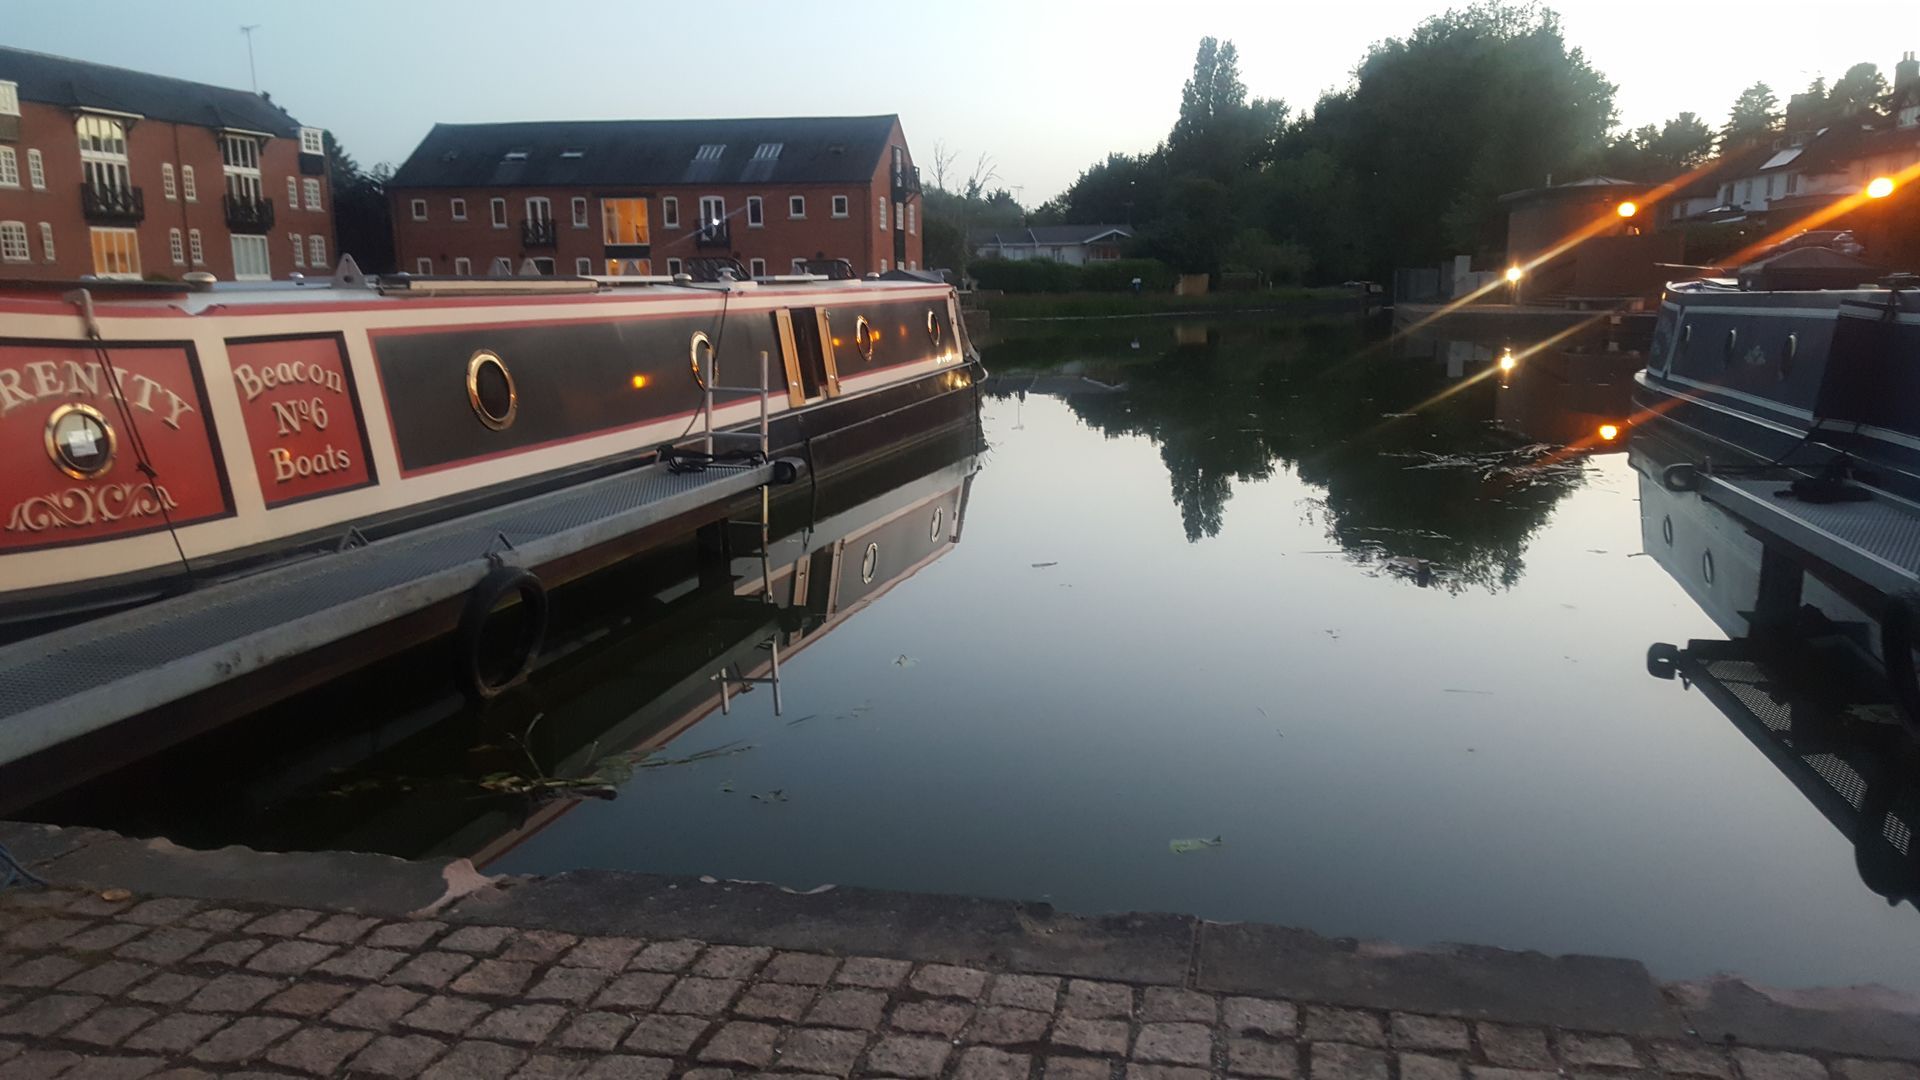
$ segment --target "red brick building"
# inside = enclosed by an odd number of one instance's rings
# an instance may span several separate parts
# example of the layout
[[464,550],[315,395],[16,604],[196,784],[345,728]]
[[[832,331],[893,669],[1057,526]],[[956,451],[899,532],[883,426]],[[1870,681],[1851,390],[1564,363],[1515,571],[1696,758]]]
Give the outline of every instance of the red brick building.
[[137,279],[210,272],[222,280],[283,278],[293,271],[328,273],[335,259],[332,202],[321,130],[304,127],[262,95],[0,46],[0,279],[71,279],[85,275]]
[[733,257],[755,275],[792,273],[804,259],[845,259],[858,274],[923,268],[921,185],[897,117],[891,116],[763,119],[436,124],[390,182],[398,269],[416,274],[479,275],[518,272],[529,260],[543,273],[613,275],[677,274],[693,258]]

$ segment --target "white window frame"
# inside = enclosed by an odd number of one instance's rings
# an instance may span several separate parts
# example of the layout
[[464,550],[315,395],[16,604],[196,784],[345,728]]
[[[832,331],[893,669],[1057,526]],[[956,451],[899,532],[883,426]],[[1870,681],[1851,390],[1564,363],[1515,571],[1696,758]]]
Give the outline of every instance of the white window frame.
[[892,203],[893,211],[893,226],[896,231],[904,228],[905,220],[905,216],[903,203],[897,201]]
[[883,258],[880,261],[880,272],[884,274],[890,270],[889,259]]
[[[17,153],[12,146],[0,146],[0,187],[19,188],[21,185]],[[25,223],[20,223],[23,230]]]
[[450,220],[463,222],[468,220],[467,201],[464,197],[452,197],[449,202]]
[[176,266],[186,266],[186,259],[183,234],[181,228],[175,227],[169,230],[169,252],[172,264]]
[[[234,267],[234,281],[272,280],[270,249],[266,236],[250,234],[234,234],[230,236]],[[242,257],[242,248],[248,249],[249,256],[257,253],[259,269],[252,272],[242,272],[245,261]]]
[[56,261],[55,245],[53,227],[51,223],[43,221],[38,224],[42,246],[42,257],[44,262],[51,263]]
[[301,154],[312,154],[325,156],[324,129],[302,127],[299,132],[300,150]]
[[471,259],[468,257],[456,257],[454,260],[454,273],[458,276],[471,276]]
[[0,80],[0,115],[19,116],[20,112],[19,102],[16,82],[9,80]]
[[125,191],[131,188],[131,175],[127,149],[125,124],[116,119],[83,113],[75,121],[76,134],[79,139],[83,181],[99,187]]
[[699,200],[699,224],[701,229],[724,224],[727,220],[725,197],[717,195],[702,195]]
[[193,266],[205,266],[204,248],[201,230],[197,228],[191,228],[188,232],[189,259]]
[[428,220],[428,209],[427,200],[423,198],[412,198],[410,202],[410,214],[412,221],[423,222]]
[[162,164],[163,196],[168,201],[177,201],[179,196],[174,165],[170,161]]
[[802,274],[806,273],[805,266],[806,259],[802,257],[796,257],[791,260],[790,269],[791,273],[796,274]]
[[530,196],[525,199],[524,208],[527,221],[539,221],[549,223],[553,222],[551,201],[549,197],[539,196]]
[[589,227],[589,217],[588,200],[583,196],[573,196],[570,201],[572,227],[576,229],[584,229]]
[[326,235],[322,234],[309,234],[308,239],[308,261],[311,269],[324,270],[329,266]]
[[263,179],[261,167],[261,149],[258,141],[254,136],[223,133],[220,137],[223,162],[223,177],[227,194],[259,201],[264,198]]
[[190,203],[197,202],[197,189],[195,171],[192,165],[182,164],[181,169],[181,177],[182,195],[185,201]]
[[585,257],[577,257],[575,261],[575,274],[579,276],[590,276],[593,270],[591,258]]
[[298,207],[298,178],[290,175],[287,179],[287,208],[291,210]]
[[747,197],[747,223],[750,228],[763,228],[765,223],[764,202],[762,197],[758,195],[753,195]]
[[806,220],[806,201],[804,195],[789,195],[789,201],[788,214],[789,220]]
[[878,230],[884,233],[888,231],[890,201],[885,194],[877,197],[879,211],[877,221]]
[[9,263],[27,263],[32,261],[31,245],[26,223],[18,220],[0,221],[0,260]]
[[683,265],[682,260],[676,257],[671,257],[667,259],[667,272],[668,276],[678,276],[683,270]]
[[415,273],[420,275],[431,276],[434,272],[433,264],[431,257],[417,257]]
[[319,211],[323,210],[322,201],[322,190],[320,178],[314,177],[306,177],[302,182],[305,209],[311,211]]
[[[515,270],[510,257],[504,256],[496,256],[490,265],[488,272],[489,276],[515,276]],[[495,273],[503,270],[504,274]]]
[[27,152],[28,180],[30,187],[35,190],[44,191],[47,186],[42,152],[36,148],[29,148]]
[[906,231],[910,234],[916,234],[916,216],[914,204],[909,201],[906,205]]
[[830,217],[837,219],[843,219],[850,217],[850,198],[842,193],[831,196],[830,211]]
[[766,260],[762,258],[751,258],[749,261],[749,276],[755,278],[767,277],[767,267]]
[[100,276],[116,279],[137,280],[141,274],[141,262],[139,248],[139,234],[137,229],[126,227],[92,227],[89,232],[90,258],[97,258],[93,242],[95,235],[104,235],[114,239],[121,254],[127,257],[130,267],[126,272],[101,272],[96,268],[95,272]]
[[677,196],[664,196],[661,200],[661,224],[664,229],[680,229],[679,210]]
[[304,250],[304,239],[301,233],[291,231],[288,235],[290,241],[292,254],[291,259],[291,266],[295,269],[304,269],[306,265]]
[[504,229],[508,228],[506,201],[505,197],[492,197],[490,203],[491,226],[496,229]]

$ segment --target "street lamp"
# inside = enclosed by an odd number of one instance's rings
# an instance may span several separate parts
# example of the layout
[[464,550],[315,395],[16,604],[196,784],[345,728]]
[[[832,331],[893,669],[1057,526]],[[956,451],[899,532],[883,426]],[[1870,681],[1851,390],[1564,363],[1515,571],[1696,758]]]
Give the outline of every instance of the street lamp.
[[1630,200],[1624,201],[1617,205],[1616,211],[1617,215],[1624,219],[1632,218],[1636,214],[1638,209],[1637,204]]
[[1509,286],[1509,304],[1518,306],[1519,298],[1518,290],[1520,281],[1523,276],[1523,270],[1518,266],[1510,266],[1505,273],[1505,278]]

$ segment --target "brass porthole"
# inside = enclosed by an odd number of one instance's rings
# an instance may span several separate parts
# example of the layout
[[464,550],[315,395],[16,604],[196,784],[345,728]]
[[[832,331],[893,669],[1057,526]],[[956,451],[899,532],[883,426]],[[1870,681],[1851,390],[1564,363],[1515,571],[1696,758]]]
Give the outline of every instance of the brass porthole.
[[690,370],[695,383],[703,390],[708,387],[714,354],[712,341],[704,331],[695,331],[690,338],[689,351]]
[[498,355],[488,349],[474,352],[468,364],[466,380],[470,403],[476,416],[485,426],[497,431],[510,427],[516,418],[518,405],[517,390],[511,373]]
[[874,357],[877,332],[873,329],[866,316],[857,316],[854,337],[854,343],[857,350],[865,361],[871,362]]
[[864,553],[861,566],[862,584],[871,584],[877,572],[879,559],[879,546],[877,542],[870,542],[867,546]]
[[108,471],[113,463],[117,441],[114,431],[97,409],[84,404],[66,404],[55,409],[49,417],[45,431],[45,444],[49,456],[61,471],[76,479],[92,479]]
[[943,340],[943,330],[935,309],[928,309],[926,316],[926,325],[928,337],[934,348],[940,348]]
[[938,542],[941,538],[944,521],[944,507],[936,507],[932,516],[929,537],[931,541]]

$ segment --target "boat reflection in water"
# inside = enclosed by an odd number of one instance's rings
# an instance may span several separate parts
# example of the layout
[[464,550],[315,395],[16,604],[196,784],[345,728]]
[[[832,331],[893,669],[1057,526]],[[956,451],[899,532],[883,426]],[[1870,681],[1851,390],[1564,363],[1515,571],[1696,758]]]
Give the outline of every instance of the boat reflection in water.
[[[361,674],[45,803],[28,813],[30,819],[101,825],[140,835],[163,835],[191,847],[239,843],[271,850],[358,850],[412,857],[467,856],[484,867],[589,797],[617,797],[623,784],[643,784],[648,771],[677,764],[659,749],[744,694],[780,700],[779,668],[958,543],[980,442],[971,418],[903,452],[893,454],[775,507],[766,559],[758,555],[758,521],[729,538],[711,533],[554,593],[554,634],[529,682],[479,712],[408,671],[434,667],[419,655],[403,653]],[[246,762],[243,775],[212,776],[222,762]]]
[[1665,421],[1653,421],[1635,430],[1628,458],[1638,474],[1644,550],[1653,556],[1727,635],[1727,640],[1692,640],[1681,647],[1657,642],[1648,650],[1649,673],[1703,693],[1854,846],[1856,866],[1865,885],[1892,903],[1920,901],[1920,746],[1886,676],[1877,622],[1824,581],[1819,566],[1795,559],[1788,548],[1768,542],[1695,492],[1669,490],[1660,479],[1668,465],[1697,459]]

